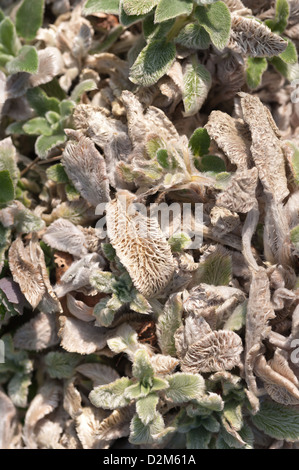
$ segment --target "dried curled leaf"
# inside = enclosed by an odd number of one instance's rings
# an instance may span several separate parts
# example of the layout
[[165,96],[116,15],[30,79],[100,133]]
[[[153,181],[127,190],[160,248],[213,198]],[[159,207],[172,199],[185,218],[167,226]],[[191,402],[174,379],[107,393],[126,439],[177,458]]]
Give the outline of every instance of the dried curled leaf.
[[114,187],[118,181],[115,171],[116,164],[120,161],[126,161],[132,149],[130,140],[128,136],[126,125],[120,121],[107,116],[103,109],[94,107],[90,105],[78,105],[74,111],[74,120],[76,128],[83,133],[102,149],[105,157],[107,172],[110,182]]
[[43,236],[43,241],[53,248],[60,251],[69,253],[75,256],[80,257],[87,254],[87,250],[85,246],[85,239],[84,235],[81,230],[74,225],[69,220],[60,218],[58,219],[49,226]]
[[203,324],[206,332],[204,335],[201,331],[201,337],[190,344],[188,344],[187,351],[181,362],[182,371],[195,373],[198,372],[209,372],[225,370],[230,370],[240,363],[240,355],[243,350],[242,341],[240,337],[235,333],[231,331],[222,330],[214,331],[210,329],[203,317],[199,317],[195,321],[200,328]]
[[93,307],[91,307],[87,305],[83,302],[74,298],[71,294],[67,294],[67,306],[70,313],[80,320],[87,322],[89,322],[94,321],[93,312]]
[[257,360],[254,370],[257,376],[259,376],[264,382],[265,389],[273,400],[284,405],[299,405],[299,394],[298,379],[290,368],[286,359],[279,351],[279,349],[276,349],[273,359],[267,362],[264,356],[260,356]]
[[246,170],[251,159],[250,146],[251,145],[249,132],[242,121],[233,118],[227,114],[220,111],[211,111],[208,122],[205,127],[210,137],[215,140],[218,146],[227,156],[231,162],[236,165],[240,171]]
[[173,357],[167,355],[159,354],[154,354],[151,358],[151,363],[157,375],[161,375],[163,376],[172,373],[174,370],[179,364],[179,360]]
[[188,295],[185,295],[183,306],[185,311],[190,315],[194,314],[197,316],[202,316],[209,324],[212,328],[221,325],[229,316],[237,306],[239,303],[244,301],[245,295],[241,290],[227,286],[214,286],[202,283],[200,283],[191,289]]
[[39,58],[38,70],[36,74],[30,76],[30,86],[34,87],[50,82],[53,78],[62,72],[63,66],[63,61],[62,56],[59,50],[55,47],[48,47],[45,49],[38,51],[38,60]]
[[174,260],[172,255],[170,246],[167,242],[160,228],[156,219],[147,217],[137,212],[132,203],[136,196],[126,191],[119,191],[115,200],[111,201],[107,207],[107,216],[106,214],[108,235],[118,257],[129,273],[136,288],[146,297],[150,297],[160,292],[169,282],[174,271]]
[[58,333],[61,339],[61,346],[67,351],[82,354],[90,354],[102,349],[106,346],[108,335],[104,328],[98,328],[85,322],[76,319],[63,316],[60,316],[59,320],[60,322],[60,329]]
[[24,429],[24,440],[28,448],[37,448],[37,444],[35,434],[37,425],[43,418],[49,414],[58,407],[62,392],[61,387],[57,385],[54,381],[48,381],[42,386],[37,394],[31,402],[26,414],[25,418]]
[[67,294],[68,292],[79,289],[83,287],[90,288],[90,276],[93,269],[99,269],[104,267],[105,262],[102,256],[96,253],[92,253],[84,256],[80,259],[76,261],[75,260],[62,276],[59,282],[55,287],[55,291],[56,295],[60,298]]
[[39,351],[55,345],[59,342],[56,329],[55,318],[52,314],[42,312],[28,322],[21,326],[16,332],[13,338],[14,345],[16,348],[28,350]]
[[76,430],[79,438],[84,449],[99,449],[108,448],[110,443],[102,440],[98,432],[99,424],[105,416],[106,418],[106,414],[103,410],[90,407],[84,407],[80,415],[76,417]]
[[256,381],[254,375],[254,368],[256,360],[263,351],[263,345],[262,341],[267,338],[271,330],[268,321],[276,316],[275,315],[270,299],[270,291],[269,282],[266,271],[260,267],[257,271],[253,271],[249,295],[249,299],[247,307],[246,324],[246,333],[245,340],[246,344],[245,353],[245,375],[249,391],[249,397],[254,410],[257,413],[259,406],[258,400],[256,399],[257,391]]
[[255,167],[250,170],[238,171],[233,175],[227,188],[217,196],[217,206],[222,206],[234,212],[247,213],[256,205],[256,190],[258,179],[258,172]]
[[93,387],[95,387],[109,383],[114,381],[119,378],[119,374],[111,367],[103,364],[93,363],[85,363],[77,366],[76,370],[93,381]]
[[276,202],[282,202],[285,197],[289,194],[285,169],[285,164],[284,155],[278,135],[278,129],[268,109],[262,103],[258,97],[244,93],[240,93],[242,110],[244,119],[250,128],[252,141],[251,151],[253,159],[258,170],[259,177],[264,187],[265,192],[272,195]]
[[12,402],[6,394],[0,390],[0,450],[14,448],[14,443],[17,432],[17,424],[16,419],[17,415],[17,411],[15,407]]
[[92,140],[76,133],[77,142],[73,141],[68,142],[64,151],[62,159],[62,162],[68,175],[75,187],[86,200],[92,205],[96,207],[98,204],[109,201],[109,183],[106,170],[105,160],[96,148]]
[[106,418],[102,420],[98,428],[98,433],[100,438],[104,440],[116,439],[128,436],[130,432],[130,423],[132,418],[134,414],[134,410],[131,406],[115,410]]
[[51,286],[48,275],[43,252],[38,243],[37,239],[33,237],[28,246],[24,246],[21,238],[16,239],[12,244],[9,251],[9,265],[14,279],[20,286],[21,290],[30,304],[35,308],[40,304],[42,308],[50,312],[62,310],[60,304]]
[[239,217],[237,213],[233,212],[228,209],[217,206],[214,206],[210,213],[211,223],[213,227],[213,233],[220,237],[224,235],[233,231],[236,227],[240,225],[240,221]]
[[287,46],[287,41],[286,41],[278,35],[274,33],[265,25],[252,18],[247,18],[236,15],[232,15],[232,19],[230,41],[228,46],[237,52],[253,57],[271,57],[276,56],[284,52]]

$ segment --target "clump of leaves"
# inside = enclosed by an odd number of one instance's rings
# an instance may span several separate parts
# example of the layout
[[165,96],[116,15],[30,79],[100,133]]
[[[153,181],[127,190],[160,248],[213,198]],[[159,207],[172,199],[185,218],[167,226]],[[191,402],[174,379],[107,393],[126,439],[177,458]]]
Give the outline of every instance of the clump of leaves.
[[201,396],[204,392],[204,379],[198,374],[189,374],[177,373],[163,378],[156,374],[148,354],[145,350],[140,350],[135,353],[132,370],[132,379],[125,377],[107,385],[95,388],[90,394],[90,400],[96,406],[108,409],[114,409],[127,406],[134,400],[136,407],[136,413],[133,417],[131,424],[130,442],[134,444],[148,444],[155,441],[158,435],[166,430],[162,415],[157,409],[160,399],[160,395],[175,404],[179,404]]
[[275,18],[264,22],[251,16],[251,10],[245,8],[242,2],[229,2],[221,1],[201,2],[189,0],[176,0],[170,3],[165,0],[154,0],[135,2],[130,0],[114,1],[108,3],[104,0],[87,0],[84,9],[85,14],[90,15],[99,12],[118,14],[121,23],[127,27],[139,21],[142,22],[143,38],[138,51],[134,52],[136,58],[130,69],[130,80],[135,84],[148,87],[153,85],[166,74],[171,75],[171,68],[183,51],[184,62],[180,73],[175,73],[175,83],[181,88],[186,116],[195,114],[199,110],[206,99],[211,85],[211,75],[197,53],[208,50],[214,50],[218,54],[234,51],[242,55],[247,63],[246,75],[248,85],[253,88],[257,87],[268,65],[267,60],[276,67],[276,69],[290,80],[291,70],[287,67],[297,63],[296,47],[292,41],[281,36],[287,25],[289,14],[288,0],[277,0]]

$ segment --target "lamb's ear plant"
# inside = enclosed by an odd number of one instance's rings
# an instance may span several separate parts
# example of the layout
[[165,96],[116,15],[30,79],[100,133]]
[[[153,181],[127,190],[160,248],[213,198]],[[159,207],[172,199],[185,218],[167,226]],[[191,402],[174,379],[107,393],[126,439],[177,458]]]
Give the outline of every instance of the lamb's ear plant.
[[83,94],[88,91],[94,90],[96,87],[95,81],[90,79],[81,82],[75,87],[69,99],[60,100],[54,97],[49,97],[45,91],[39,87],[32,88],[27,91],[26,97],[30,105],[36,113],[36,117],[30,119],[25,122],[17,122],[10,125],[6,130],[6,134],[23,134],[31,136],[38,136],[35,145],[35,152],[39,158],[44,159],[48,156],[50,151],[54,148],[65,143],[67,139],[64,129],[72,127],[72,114],[73,110]]
[[29,386],[31,385],[31,381],[33,368],[33,361],[29,357],[27,352],[23,350],[16,350],[13,344],[13,340],[10,334],[6,334],[1,337],[1,341],[3,341],[5,353],[5,363],[0,363],[0,383],[2,384],[8,381],[8,394],[15,406],[25,408],[28,404],[28,400]]
[[[22,72],[33,74],[38,73],[38,66],[39,62],[37,49],[28,43],[36,38],[35,37],[38,30],[42,25],[43,20],[45,0],[23,0],[18,9],[16,15],[15,25],[9,17],[5,17],[4,13],[0,9],[0,67],[4,68],[5,72],[10,75]],[[24,45],[22,45],[21,38],[23,41]]]
[[[200,398],[204,393],[205,387],[203,377],[198,374],[176,373],[162,377],[156,373],[151,361],[151,359],[147,351],[143,349],[138,349],[133,358],[132,374],[132,378],[123,377],[109,384],[97,387],[90,393],[89,397],[91,401],[95,406],[112,410],[128,406],[133,403],[136,405],[136,414],[133,416],[130,427],[130,442],[137,445],[144,444],[150,444],[161,439],[166,430],[164,420],[160,410],[164,402],[169,402],[173,406],[186,403],[193,399]],[[173,432],[176,428],[169,428],[167,432]]]
[[212,83],[212,77],[198,54],[210,51],[225,55],[233,52],[242,56],[246,63],[246,73],[247,83],[250,88],[255,88],[260,84],[262,76],[270,63],[290,81],[295,73],[294,67],[297,62],[297,54],[295,45],[290,39],[284,38],[283,34],[288,22],[289,8],[287,0],[277,0],[275,17],[264,22],[252,16],[251,12],[241,4],[222,1],[176,0],[170,2],[166,0],[158,0],[138,1],[124,0],[109,2],[105,0],[88,0],[85,5],[84,12],[87,16],[97,12],[118,14],[121,24],[126,27],[138,21],[142,21],[143,41],[139,41],[139,51],[135,44],[129,79],[136,85],[148,87],[153,85],[166,74],[170,73],[173,64],[179,61],[182,65],[181,73],[175,72],[175,81],[181,89],[186,116],[196,114],[206,99]]
[[291,81],[297,77],[298,71],[296,65],[298,62],[298,56],[296,46],[292,40],[284,36],[284,32],[287,26],[290,13],[290,8],[288,0],[276,0],[275,9],[275,17],[265,21],[265,25],[275,34],[279,35],[287,42],[287,46],[283,52],[273,57],[247,57],[246,77],[248,86],[253,89],[257,88],[261,82],[263,74],[267,69],[269,64],[270,64],[280,73],[286,78]]

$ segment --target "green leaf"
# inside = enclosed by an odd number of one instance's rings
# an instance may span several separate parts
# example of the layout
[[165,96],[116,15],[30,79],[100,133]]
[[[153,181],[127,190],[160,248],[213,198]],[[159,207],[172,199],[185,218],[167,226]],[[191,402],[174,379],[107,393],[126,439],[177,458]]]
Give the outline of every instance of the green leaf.
[[43,135],[48,136],[52,135],[52,131],[51,127],[45,118],[41,117],[37,117],[30,120],[25,124],[24,123],[23,130],[27,133],[25,134],[34,135]]
[[93,314],[96,318],[99,325],[109,327],[113,321],[115,315],[117,311],[122,305],[122,304],[114,293],[111,298],[104,298],[95,306]]
[[49,154],[50,151],[57,146],[62,144],[67,140],[65,134],[56,134],[58,135],[46,136],[42,136],[38,137],[38,138],[35,145],[35,149],[36,153],[41,159],[46,159]]
[[185,110],[184,115],[185,117],[194,115],[200,110],[208,95],[209,90],[211,85],[211,76],[208,70],[202,65],[198,63],[196,58],[197,57],[193,56],[188,64],[184,67],[183,76],[183,81],[184,85],[183,90],[183,101]]
[[130,309],[134,311],[142,314],[146,314],[150,312],[151,310],[151,306],[145,297],[135,289],[131,292],[132,301],[131,299],[130,305]]
[[38,54],[36,48],[32,46],[23,46],[20,50],[17,57],[7,64],[7,69],[10,74],[14,74],[20,72],[26,72],[32,74],[37,73],[38,69]]
[[45,5],[44,6],[45,0],[23,0],[21,5],[17,12],[16,17],[16,28],[19,35],[20,36],[29,41],[35,39],[38,29],[42,26],[43,22],[43,18]]
[[170,244],[172,252],[181,252],[187,249],[190,245],[192,241],[190,237],[186,234],[182,232],[183,233],[177,233],[173,235],[169,238],[168,243]]
[[10,138],[0,141],[0,170],[8,170],[11,178],[15,188],[19,178],[19,172],[16,161],[17,159],[16,153],[16,149]]
[[68,379],[72,377],[75,373],[75,367],[79,364],[80,360],[80,356],[76,354],[67,352],[62,352],[54,351],[48,353],[45,357],[45,364],[47,368],[47,371],[52,379]]
[[15,56],[7,55],[9,54],[4,54],[0,52],[0,67],[6,67],[6,64],[15,58],[13,57]]
[[298,225],[295,227],[290,231],[291,241],[297,250],[299,250],[299,225]]
[[48,111],[45,116],[47,121],[50,125],[54,125],[58,123],[59,122],[61,118],[60,114],[53,111]]
[[208,154],[211,141],[208,133],[206,129],[204,128],[199,128],[194,131],[189,141],[189,147],[191,150],[194,156],[202,156]]
[[279,34],[283,33],[287,26],[290,12],[289,4],[287,0],[276,0],[275,18],[273,20],[271,19],[265,21],[265,24],[274,32]]
[[67,185],[66,183],[65,189],[66,195],[68,200],[70,201],[74,201],[79,200],[81,195],[80,194],[77,190],[72,184],[68,183]]
[[156,435],[163,431],[164,427],[165,427],[163,418],[160,413],[157,412],[156,415],[151,423],[147,425],[144,425],[141,420],[137,414],[135,414],[131,422],[130,427],[130,433],[129,442],[134,445],[149,444],[155,441],[155,435]]
[[267,59],[265,58],[258,58],[248,57],[247,60],[246,75],[246,79],[248,86],[252,89],[254,89],[258,87],[261,83],[263,73],[267,70],[268,64]]
[[53,181],[57,183],[68,183],[69,181],[68,177],[62,164],[60,162],[59,164],[53,165],[46,170],[47,177]]
[[134,357],[134,361],[132,370],[133,376],[137,378],[140,381],[145,384],[149,383],[154,376],[154,369],[152,365],[151,364],[150,358],[148,354],[145,350],[142,349],[137,351]]
[[78,84],[74,89],[71,95],[71,100],[75,102],[79,102],[80,99],[83,94],[89,91],[92,91],[97,89],[97,87],[96,82],[92,79],[87,79]]
[[126,14],[130,16],[133,15],[143,15],[149,13],[159,2],[159,0],[123,0],[123,7]]
[[16,56],[21,46],[21,44],[17,36],[14,24],[12,22],[9,18],[5,18],[0,24],[0,43],[4,48],[5,53],[12,56]]
[[112,245],[113,244],[107,243],[102,243],[101,246],[102,251],[104,255],[110,262],[114,261],[116,256],[116,252]]
[[166,303],[163,311],[158,318],[157,327],[156,331],[157,331],[158,342],[160,347],[163,354],[167,355],[176,356],[176,351],[175,344],[174,335],[177,329],[182,325],[183,305],[182,298],[181,294],[172,294],[169,299]]
[[88,0],[85,5],[83,9],[83,14],[87,16],[87,15],[91,15],[93,13],[104,13],[113,14],[117,15],[119,12],[119,0]]
[[203,395],[205,390],[205,382],[202,376],[198,374],[194,374],[182,373],[179,372],[167,377],[169,388],[165,392],[167,398],[171,400],[175,403],[183,403],[199,397]]
[[210,36],[207,32],[203,27],[196,23],[189,23],[183,28],[175,39],[175,43],[179,44],[185,47],[192,49],[206,49],[210,46],[211,42]]
[[175,23],[175,19],[173,19],[157,24],[154,23],[154,15],[152,14],[146,16],[143,21],[143,33],[146,40],[148,43],[150,40],[163,39],[171,29]]
[[277,57],[273,57],[270,59],[267,60],[276,68],[276,69],[281,75],[291,81],[293,79],[292,76],[292,65],[288,64],[278,56]]
[[187,434],[186,439],[186,448],[195,450],[196,449],[208,449],[208,445],[210,441],[212,436],[211,433],[202,427],[199,427],[195,429],[191,429]]
[[159,23],[165,21],[169,19],[178,17],[180,15],[189,15],[192,13],[193,5],[193,0],[160,0],[160,1],[156,9],[155,16],[155,23]]
[[59,104],[60,106],[59,100],[55,98],[49,98],[45,92],[41,88],[37,87],[28,90],[26,95],[30,105],[34,110],[39,117],[45,116],[48,111],[53,111],[59,113],[60,109]]
[[210,393],[209,391],[209,394],[208,394],[196,399],[196,401],[199,405],[200,409],[205,408],[208,410],[215,411],[222,411],[223,407],[224,407],[224,403],[220,395],[219,395],[215,393]]
[[127,14],[124,9],[123,5],[123,1],[121,0],[120,4],[119,19],[120,22],[122,26],[128,27],[132,25],[141,21],[145,16],[146,15],[127,15]]
[[118,328],[116,335],[111,338],[107,340],[108,347],[117,354],[124,352],[130,352],[135,353],[138,348],[138,339],[136,331],[128,324],[125,324]]
[[40,217],[36,215],[30,210],[24,207],[15,214],[14,219],[14,226],[17,232],[21,234],[29,233],[33,231],[37,231],[41,230],[45,227],[45,223]]
[[294,43],[289,39],[285,38],[288,42],[287,48],[286,48],[284,52],[279,55],[279,56],[285,63],[290,64],[296,64],[298,61],[298,56],[296,47]]
[[235,331],[239,331],[245,324],[246,323],[247,301],[244,301],[244,302],[236,307],[230,316],[226,321],[223,327],[223,329]]
[[92,286],[96,288],[99,292],[106,293],[112,293],[113,291],[113,282],[115,282],[115,278],[111,272],[105,272],[97,270],[93,271],[90,277],[90,282]]
[[11,232],[8,228],[5,228],[0,222],[0,275],[2,270],[5,258],[5,253],[7,248],[8,248]]
[[109,384],[96,387],[90,392],[89,397],[92,404],[97,407],[110,410],[120,408],[128,405],[129,401],[124,395],[125,390],[129,387],[132,383],[130,379],[126,377],[123,377]]
[[24,408],[27,406],[29,387],[31,384],[31,378],[29,374],[24,375],[20,374],[15,374],[9,382],[8,385],[8,395],[11,399],[13,403],[16,407]]
[[127,399],[134,400],[138,399],[142,397],[146,397],[151,391],[151,389],[149,385],[146,387],[142,386],[139,382],[130,386],[125,390],[124,394]]
[[63,118],[68,117],[69,117],[73,111],[75,104],[73,101],[68,100],[64,100],[59,103],[59,112]]
[[153,85],[165,74],[166,74],[175,59],[176,51],[175,45],[171,42],[166,42],[165,38],[160,40],[156,40],[149,42],[142,51],[141,51],[131,69],[129,78],[133,83],[145,86],[149,86]]
[[231,21],[231,17],[230,12],[227,6],[223,2],[219,1],[210,5],[196,7],[194,15],[198,20],[200,24],[209,34],[212,42],[218,49],[222,50],[227,46],[229,39],[230,35]]
[[0,22],[5,19],[5,15],[2,9],[0,7]]
[[157,152],[157,155],[156,155],[158,163],[163,167],[161,168],[169,169],[170,167],[169,158],[167,150],[163,149],[159,149]]
[[200,167],[201,171],[206,172],[210,171],[213,172],[218,173],[225,172],[226,170],[225,162],[219,157],[212,155],[206,155],[201,158],[200,165]]
[[214,252],[207,256],[205,260],[200,263],[194,277],[197,283],[204,283],[217,286],[224,285],[228,285],[231,279],[232,275],[232,260],[230,255],[223,252],[221,248],[217,248]]
[[14,186],[13,181],[8,170],[1,170],[0,173],[0,204],[5,204],[11,201],[15,198],[15,190]]
[[137,400],[136,405],[136,411],[138,416],[144,425],[148,425],[151,421],[152,422],[155,417],[157,413],[156,408],[158,404],[159,400],[159,396],[153,393],[152,393],[144,397],[142,397]]
[[293,441],[297,441],[299,438],[299,409],[282,405],[271,401],[266,401],[261,403],[259,412],[251,417],[253,424],[258,428],[273,438],[280,440]]
[[224,407],[223,414],[224,418],[227,420],[232,428],[233,429],[237,431],[240,431],[243,426],[243,422],[242,409],[241,405],[232,401],[228,401],[230,402],[226,402]]
[[154,377],[152,381],[151,391],[156,391],[163,390],[169,387],[169,385],[167,381],[163,379],[156,377]]

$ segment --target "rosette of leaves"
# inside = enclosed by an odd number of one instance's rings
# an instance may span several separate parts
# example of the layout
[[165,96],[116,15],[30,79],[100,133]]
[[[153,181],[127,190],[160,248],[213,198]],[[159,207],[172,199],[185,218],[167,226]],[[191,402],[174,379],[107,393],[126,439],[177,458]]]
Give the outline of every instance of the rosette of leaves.
[[96,270],[91,274],[90,281],[91,285],[94,287],[100,292],[107,295],[95,306],[93,314],[96,318],[99,325],[107,327],[111,325],[117,312],[121,309],[122,306],[126,306],[133,311],[143,314],[148,314],[151,310],[151,305],[143,295],[135,288],[129,275],[121,265],[120,267],[122,272],[119,276],[115,276],[113,273]]
[[244,388],[240,378],[227,372],[219,372],[210,377],[206,382],[207,391],[205,395],[192,400],[184,407],[183,406],[174,419],[170,424],[172,432],[165,436],[163,444],[167,447],[178,448],[181,446],[188,449],[235,448],[253,448],[253,432],[246,418],[247,412]]
[[34,39],[38,30],[42,25],[44,10],[44,0],[23,0],[16,14],[16,24],[13,23],[10,18],[6,17],[0,9],[0,66],[5,68],[8,74],[12,75],[21,72],[25,72],[29,74],[35,74],[38,70],[38,53],[34,46],[26,44],[22,46],[20,38],[22,38],[26,41],[30,41]]
[[21,350],[15,350],[11,336],[7,334],[0,339],[4,342],[5,359],[5,363],[0,364],[0,384],[6,386],[8,395],[11,399],[15,406],[23,408],[27,406],[29,387],[31,384],[31,377],[33,369],[33,362],[29,359],[27,351]]
[[290,6],[288,0],[276,0],[275,11],[275,17],[272,19],[265,20],[265,24],[274,34],[281,35],[287,42],[287,46],[285,50],[279,54],[272,57],[247,57],[246,77],[248,86],[253,89],[258,87],[261,82],[263,74],[267,69],[269,64],[273,65],[276,70],[289,80],[292,80],[296,78],[298,70],[293,66],[298,63],[298,56],[296,46],[292,40],[284,36],[284,32],[287,26],[290,13]]
[[0,233],[0,268],[2,268],[5,257],[5,253],[12,230],[20,234],[41,230],[44,226],[44,221],[30,210],[31,200],[26,189],[26,181],[20,180],[20,172],[17,165],[17,152],[15,147],[12,142],[11,138],[5,138],[0,143]]
[[160,186],[166,188],[178,187],[181,185],[193,182],[198,182],[208,186],[213,184],[217,189],[221,189],[221,181],[229,178],[230,174],[226,172],[225,162],[221,158],[209,153],[210,143],[210,138],[205,128],[199,128],[194,131],[187,146],[185,141],[179,139],[177,142],[171,141],[167,141],[158,136],[148,136],[150,137],[146,144],[146,158],[142,162],[137,158],[130,163],[120,163],[118,167],[122,173],[123,178],[129,182],[134,182],[141,186]]
[[[7,134],[20,134],[32,136],[38,136],[35,145],[35,151],[39,158],[43,159],[47,158],[51,150],[60,145],[63,145],[67,139],[64,129],[73,127],[71,118],[73,110],[83,94],[96,88],[96,83],[91,79],[87,79],[78,84],[74,89],[69,99],[66,98],[61,100],[52,96],[49,97],[45,91],[39,87],[28,89],[26,97],[32,109],[35,111],[36,117],[24,122],[15,122],[6,129]],[[59,93],[64,93],[59,86]]]
[[133,378],[123,377],[109,384],[97,387],[92,390],[89,396],[92,403],[97,407],[112,410],[129,406],[133,401],[136,406],[136,414],[133,416],[130,427],[130,442],[137,445],[144,444],[150,444],[159,439],[167,430],[162,414],[159,410],[159,406],[166,400],[176,406],[185,403],[202,395],[205,389],[204,380],[199,374],[190,374],[176,373],[162,378],[155,374],[154,368],[151,363],[150,357],[147,351],[141,349],[136,352],[133,363],[132,372]]
[[183,67],[182,76],[178,81],[184,99],[185,115],[195,114],[204,102],[210,87],[211,77],[204,65],[198,62],[195,52],[208,50],[212,46],[219,52],[231,50],[247,58],[247,82],[250,87],[255,88],[260,82],[263,72],[267,69],[268,60],[285,76],[290,79],[293,72],[292,66],[297,62],[297,55],[294,43],[281,37],[286,27],[289,14],[289,6],[287,0],[277,0],[275,18],[264,23],[249,15],[251,11],[245,8],[241,2],[185,0],[139,0],[88,0],[83,11],[88,15],[98,12],[118,14],[121,24],[126,27],[142,20],[143,32],[143,41],[139,41],[130,55],[130,60],[135,59],[130,71],[130,80],[137,85],[152,86],[162,77],[169,72],[171,67],[183,49],[184,57],[193,56]]
[[[177,56],[177,48],[185,47],[188,52],[186,56],[190,55],[196,50],[206,50],[212,44],[218,49],[223,50],[229,42],[231,20],[230,11],[224,2],[218,1],[210,3],[190,0],[175,0],[170,3],[168,0],[145,0],[140,1],[124,0],[115,0],[111,2],[104,0],[87,0],[84,11],[86,15],[98,12],[118,14],[121,24],[127,27],[139,21],[143,21],[143,40],[140,44],[139,50],[135,47],[131,55],[137,57],[130,70],[130,80],[135,84],[145,86],[152,86],[169,71]],[[200,108],[208,93],[211,83],[211,75],[194,54],[192,59],[184,65],[182,79],[182,90],[184,98],[185,114],[190,115],[195,114]]]

